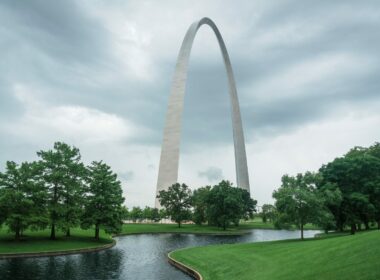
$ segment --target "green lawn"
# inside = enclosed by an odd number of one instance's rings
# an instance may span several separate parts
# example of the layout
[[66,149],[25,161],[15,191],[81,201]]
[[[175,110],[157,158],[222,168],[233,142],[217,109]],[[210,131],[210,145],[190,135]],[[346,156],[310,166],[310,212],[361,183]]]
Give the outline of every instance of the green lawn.
[[[171,224],[151,223],[147,224],[143,223],[132,223],[124,224],[122,230],[122,235],[144,233],[183,233],[206,234],[241,234],[250,229],[274,229],[273,223],[263,223],[260,217],[253,220],[245,222],[241,222],[238,227],[232,226],[226,229],[226,232],[221,228],[216,227],[212,226],[202,225],[201,226],[193,224],[183,224],[179,229],[177,224]],[[318,229],[311,225],[307,225],[304,229]]]
[[170,255],[175,259],[199,271],[205,280],[210,279],[216,280],[221,279],[252,279],[256,280],[267,279],[380,279],[380,231],[374,231],[364,232],[353,235],[339,236],[335,238],[301,240],[279,241],[255,243],[199,247],[175,251]]
[[57,232],[57,240],[49,240],[50,230],[36,231],[26,231],[21,241],[15,241],[13,234],[9,233],[5,227],[0,228],[0,254],[11,253],[49,252],[55,251],[79,249],[99,247],[100,246],[112,242],[112,237],[102,232],[101,237],[99,241],[97,241],[93,238],[94,234],[94,230],[71,229],[71,237],[66,238],[62,232]]

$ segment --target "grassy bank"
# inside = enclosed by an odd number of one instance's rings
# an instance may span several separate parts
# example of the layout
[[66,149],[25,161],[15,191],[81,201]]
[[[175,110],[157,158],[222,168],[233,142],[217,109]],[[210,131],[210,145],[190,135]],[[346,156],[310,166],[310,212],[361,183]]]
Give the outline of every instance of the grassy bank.
[[[122,235],[145,233],[183,233],[206,234],[241,234],[248,230],[253,229],[274,229],[274,225],[271,223],[263,223],[261,219],[259,218],[253,220],[245,222],[240,223],[239,227],[232,226],[226,229],[225,231],[221,228],[210,226],[204,225],[186,224],[182,224],[179,229],[177,224],[172,224],[150,223],[147,224],[143,223],[132,223],[124,224],[122,230]],[[318,229],[311,225],[307,225],[304,229]]]
[[262,279],[380,279],[380,231],[371,231],[357,234],[324,239],[313,239],[305,241],[296,240],[227,245],[221,245],[193,248],[176,251],[171,254],[173,258],[197,270],[205,280],[210,279],[216,280],[221,279],[253,279],[257,280]]
[[19,242],[14,240],[14,235],[8,232],[8,231],[4,226],[0,230],[0,254],[4,254],[45,252],[49,252],[65,250],[73,250],[89,248],[95,248],[112,242],[112,237],[102,232],[100,240],[96,241],[94,238],[94,230],[71,229],[71,234],[72,236],[68,238],[64,236],[64,234],[60,232],[57,233],[57,240],[49,240],[50,230],[34,231],[25,231],[22,238]]

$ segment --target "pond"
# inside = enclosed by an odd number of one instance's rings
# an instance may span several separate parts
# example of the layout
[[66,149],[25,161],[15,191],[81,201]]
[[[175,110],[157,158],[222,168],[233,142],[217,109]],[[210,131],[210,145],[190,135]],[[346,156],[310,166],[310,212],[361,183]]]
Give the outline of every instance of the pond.
[[[248,234],[236,236],[206,235],[180,234],[146,234],[117,237],[117,245],[111,249],[99,252],[74,255],[51,257],[0,260],[0,279],[5,280],[28,279],[32,280],[37,279],[109,279],[131,279],[136,280],[163,279],[192,279],[173,267],[167,261],[167,253],[176,249],[188,247],[199,246],[214,244],[237,243],[277,240],[299,238],[301,232],[297,231],[277,230],[267,230],[253,229]],[[321,231],[312,230],[304,231],[305,237],[312,237]]]

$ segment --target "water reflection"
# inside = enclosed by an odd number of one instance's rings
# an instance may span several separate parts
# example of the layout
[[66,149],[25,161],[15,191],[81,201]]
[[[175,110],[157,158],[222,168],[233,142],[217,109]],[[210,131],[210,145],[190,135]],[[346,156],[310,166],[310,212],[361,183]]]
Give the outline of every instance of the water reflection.
[[[54,280],[67,279],[81,280],[88,279],[192,279],[174,268],[167,263],[167,253],[175,249],[189,247],[213,244],[238,243],[288,239],[299,237],[299,231],[273,230],[252,230],[249,234],[238,236],[221,236],[182,234],[150,234],[126,236],[117,238],[117,244],[114,248],[104,251],[84,254],[52,257],[19,259],[4,260],[0,260],[0,280],[50,279]],[[305,237],[311,237],[320,231],[305,231]]]

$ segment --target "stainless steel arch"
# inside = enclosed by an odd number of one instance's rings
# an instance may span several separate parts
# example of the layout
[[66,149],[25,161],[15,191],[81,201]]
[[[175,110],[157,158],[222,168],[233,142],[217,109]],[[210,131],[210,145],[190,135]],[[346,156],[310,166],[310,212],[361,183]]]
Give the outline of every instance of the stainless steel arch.
[[[228,53],[225,44],[219,31],[214,22],[210,19],[205,17],[200,20],[195,22],[189,27],[182,44],[177,60],[169,101],[164,130],[158,177],[156,195],[158,195],[160,190],[166,189],[173,184],[177,182],[178,175],[179,157],[180,141],[181,123],[186,85],[189,58],[193,42],[198,29],[205,24],[211,27],[215,34],[221,50],[228,77],[229,93],[231,105],[231,111],[233,130],[236,174],[237,186],[250,191],[244,136],[238,99],[236,87],[232,68]],[[157,198],[154,205],[159,209],[160,205]]]

